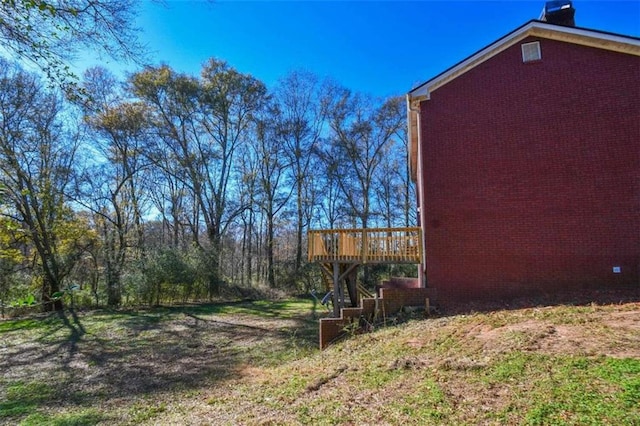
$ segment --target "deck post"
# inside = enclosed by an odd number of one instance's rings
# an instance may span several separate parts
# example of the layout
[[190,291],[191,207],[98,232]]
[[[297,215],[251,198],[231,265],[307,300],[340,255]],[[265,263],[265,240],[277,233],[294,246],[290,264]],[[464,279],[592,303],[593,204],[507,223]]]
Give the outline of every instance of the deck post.
[[362,243],[361,258],[362,263],[365,264],[367,263],[368,248],[367,235],[367,229],[362,229],[361,232],[361,239]]
[[346,286],[350,299],[351,303],[351,307],[359,307],[359,292],[357,284],[357,266],[351,270],[347,272]]
[[334,262],[333,265],[333,314],[334,318],[338,318],[340,315],[340,311],[341,307],[340,304],[341,299],[340,295],[341,291],[340,278],[340,265],[338,262]]

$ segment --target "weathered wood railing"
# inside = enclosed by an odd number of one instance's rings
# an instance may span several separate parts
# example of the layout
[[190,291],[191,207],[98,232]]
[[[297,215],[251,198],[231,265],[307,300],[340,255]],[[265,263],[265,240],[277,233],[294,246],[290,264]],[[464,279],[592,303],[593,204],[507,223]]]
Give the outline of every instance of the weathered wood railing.
[[312,230],[308,231],[308,257],[310,262],[372,263],[419,263],[422,255],[421,238],[421,228],[414,228],[386,228],[352,229]]

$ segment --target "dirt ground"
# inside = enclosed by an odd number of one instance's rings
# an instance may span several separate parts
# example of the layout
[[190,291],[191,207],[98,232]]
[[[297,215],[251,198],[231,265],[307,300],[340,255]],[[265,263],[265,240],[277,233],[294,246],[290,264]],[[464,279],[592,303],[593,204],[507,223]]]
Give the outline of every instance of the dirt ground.
[[543,319],[537,320],[526,320],[517,324],[510,325],[494,328],[487,326],[476,328],[469,330],[469,334],[480,341],[486,347],[496,351],[503,351],[515,336],[526,340],[526,346],[529,350],[549,354],[570,354],[599,355],[620,358],[640,358],[640,342],[636,345],[620,345],[620,339],[635,339],[640,328],[640,307],[623,312],[600,312],[588,317],[589,322],[603,324],[607,328],[585,326],[584,324],[565,324],[559,325]]

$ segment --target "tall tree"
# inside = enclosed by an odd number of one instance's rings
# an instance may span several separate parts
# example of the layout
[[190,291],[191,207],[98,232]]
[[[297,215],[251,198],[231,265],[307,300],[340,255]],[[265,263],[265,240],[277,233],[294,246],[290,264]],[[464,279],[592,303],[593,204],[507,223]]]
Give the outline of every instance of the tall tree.
[[36,77],[0,59],[0,85],[3,89],[0,93],[0,181],[4,189],[4,202],[11,205],[11,210],[4,210],[3,214],[21,223],[35,249],[42,273],[42,297],[46,308],[59,310],[63,307],[60,299],[54,297],[62,288],[63,280],[70,272],[81,251],[81,239],[76,235],[65,236],[75,216],[67,204],[66,190],[71,187],[74,176],[74,159],[78,145],[78,136],[68,132],[62,121],[63,112],[61,98],[44,90]]
[[257,156],[260,160],[258,170],[258,182],[259,188],[257,201],[264,214],[267,226],[266,235],[267,281],[272,288],[276,286],[274,258],[275,226],[276,217],[286,205],[292,193],[293,187],[285,187],[285,179],[287,171],[291,165],[285,153],[286,149],[278,137],[277,123],[280,121],[278,109],[273,108],[267,118],[257,123],[255,147]]
[[331,145],[325,156],[347,201],[350,214],[357,219],[361,227],[367,228],[374,217],[373,201],[375,177],[386,150],[393,136],[404,123],[402,104],[400,98],[390,98],[377,107],[374,100],[359,94],[354,94],[345,88],[337,90],[329,115],[329,123],[332,132]]
[[311,194],[315,195],[317,190],[318,203],[317,214],[310,220],[315,220],[315,226],[319,228],[332,229],[345,225],[347,215],[343,207],[347,202],[344,198],[340,183],[341,177],[337,170],[339,162],[339,150],[331,144],[328,140],[324,140],[322,144],[314,151],[314,169],[316,176],[314,180],[317,186],[311,189]]
[[[198,100],[200,89],[197,79],[189,76],[177,73],[167,66],[149,67],[133,75],[129,82],[131,91],[148,107],[150,124],[152,128],[153,137],[148,140],[144,153],[165,178],[162,182],[178,190],[183,185],[189,196],[195,199],[203,184],[204,177],[201,168],[204,160],[193,144],[198,132]],[[199,228],[198,222],[192,220],[190,224],[194,242],[198,243]],[[179,200],[174,200],[173,207],[177,207]],[[191,216],[185,215],[183,219],[188,220]]]
[[[249,75],[240,73],[225,62],[211,58],[204,66],[201,73],[203,91],[200,99],[203,112],[201,126],[205,133],[205,139],[198,142],[198,150],[209,153],[210,159],[206,165],[206,190],[199,199],[214,257],[214,264],[218,270],[222,245],[222,238],[228,226],[245,210],[245,206],[239,204],[239,187],[243,176],[237,173],[236,158],[240,145],[247,140],[249,129],[255,114],[264,107],[267,97],[266,88],[263,83]],[[236,191],[233,197],[230,191]]]
[[[223,236],[227,228],[246,207],[238,204],[242,176],[236,165],[238,149],[247,138],[252,115],[261,108],[266,98],[266,90],[263,84],[251,76],[239,73],[224,62],[212,59],[203,68],[200,80],[176,73],[168,67],[149,68],[133,76],[130,81],[133,93],[149,106],[158,137],[149,151],[155,165],[185,185],[189,192],[194,210],[192,225],[194,242],[209,253],[211,266],[210,287],[210,297],[217,293],[220,280],[220,257],[223,246]],[[203,245],[199,235],[200,219],[204,224],[208,246]]]
[[85,107],[86,121],[96,137],[92,149],[97,150],[102,161],[95,159],[88,166],[87,172],[93,178],[84,180],[86,206],[93,211],[96,225],[102,237],[102,249],[108,306],[118,306],[121,301],[121,278],[128,260],[141,259],[144,253],[143,207],[145,200],[142,183],[142,173],[145,167],[145,159],[142,155],[142,150],[147,131],[148,122],[145,105],[138,102],[129,102],[122,100],[118,93],[116,80],[105,69],[95,68],[88,70],[85,74],[84,86],[92,92],[92,101]]
[[313,208],[312,200],[308,196],[312,190],[311,186],[315,177],[310,170],[313,150],[320,138],[328,107],[327,88],[327,83],[322,83],[313,73],[302,71],[295,71],[290,73],[278,82],[274,92],[274,100],[280,112],[278,125],[279,136],[286,147],[284,154],[290,158],[292,183],[295,193],[296,231],[296,252],[295,267],[297,271],[300,267],[302,260],[302,245],[304,229],[308,224],[306,219]]
[[253,146],[248,145],[243,147],[241,154],[243,160],[240,165],[240,169],[242,174],[242,191],[240,197],[240,204],[246,207],[242,212],[239,218],[242,224],[242,263],[243,269],[241,281],[243,285],[246,283],[250,286],[252,285],[254,276],[254,256],[256,252],[254,248],[254,240],[256,213],[256,209],[254,201],[258,198],[258,170],[260,165],[260,161]]
[[392,153],[397,148],[392,140],[384,150],[381,162],[378,168],[373,186],[375,198],[377,208],[376,209],[384,226],[390,228],[399,223],[398,218],[400,218],[399,211],[402,211],[401,196],[402,192],[401,185],[399,178],[398,170],[403,170],[397,156]]

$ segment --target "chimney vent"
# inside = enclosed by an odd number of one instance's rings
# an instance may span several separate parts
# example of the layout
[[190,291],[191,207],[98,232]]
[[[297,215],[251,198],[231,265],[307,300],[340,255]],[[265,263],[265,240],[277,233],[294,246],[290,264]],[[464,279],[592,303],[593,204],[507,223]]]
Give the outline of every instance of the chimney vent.
[[541,20],[552,24],[575,27],[575,22],[574,17],[575,13],[575,9],[573,8],[572,1],[566,0],[561,0],[559,1],[550,1],[546,2],[545,7],[539,20]]

